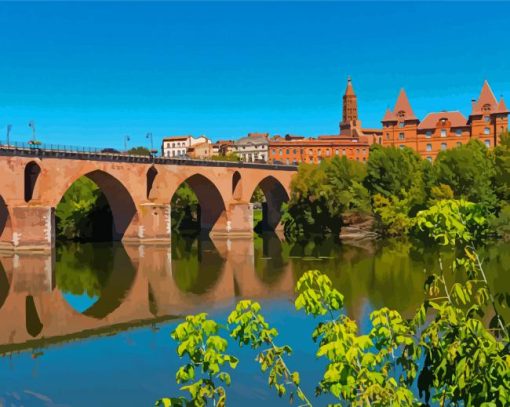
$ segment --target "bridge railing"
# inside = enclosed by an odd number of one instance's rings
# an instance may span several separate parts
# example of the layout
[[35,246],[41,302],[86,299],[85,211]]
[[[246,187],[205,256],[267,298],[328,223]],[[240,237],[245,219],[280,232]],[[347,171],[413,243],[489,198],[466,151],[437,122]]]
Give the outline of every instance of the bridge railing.
[[295,171],[297,167],[294,165],[259,163],[255,163],[200,159],[194,159],[186,157],[174,158],[153,155],[135,154],[122,152],[109,148],[84,147],[58,144],[49,144],[13,141],[8,143],[4,140],[0,140],[0,155],[42,156],[58,158],[85,159],[101,161],[111,161],[141,163],[150,163],[174,165],[202,166],[215,167],[228,167],[269,169]]

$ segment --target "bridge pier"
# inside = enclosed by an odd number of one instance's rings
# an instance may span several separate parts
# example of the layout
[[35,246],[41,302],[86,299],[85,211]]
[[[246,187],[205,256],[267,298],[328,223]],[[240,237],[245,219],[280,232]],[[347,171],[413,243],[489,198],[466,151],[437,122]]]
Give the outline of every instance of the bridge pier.
[[253,236],[253,205],[250,203],[241,203],[235,202],[228,204],[224,216],[220,217],[210,232],[211,237],[220,236],[227,236],[231,237],[240,236]]
[[126,242],[135,241],[153,243],[166,243],[170,242],[171,234],[171,212],[170,205],[166,204],[145,203],[138,206],[138,219],[137,236],[125,236],[122,240]]
[[12,208],[12,235],[9,243],[14,250],[23,251],[23,250],[32,251],[50,251],[55,245],[55,212],[54,208],[47,206],[39,206],[31,205],[29,206],[20,206]]

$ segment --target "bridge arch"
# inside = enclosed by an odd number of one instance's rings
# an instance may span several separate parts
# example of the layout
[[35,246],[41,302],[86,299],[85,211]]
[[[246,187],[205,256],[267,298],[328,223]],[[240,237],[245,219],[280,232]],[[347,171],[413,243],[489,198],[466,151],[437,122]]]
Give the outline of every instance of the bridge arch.
[[184,180],[178,185],[176,187],[171,196],[171,200],[172,200],[179,186],[185,183],[191,188],[196,195],[198,200],[200,213],[199,217],[200,221],[200,226],[202,230],[210,231],[225,213],[225,203],[220,191],[212,181],[205,176],[199,173],[195,173]]
[[113,220],[112,231],[112,240],[121,240],[127,232],[130,226],[136,221],[137,215],[137,209],[132,195],[119,179],[104,171],[98,169],[76,176],[67,186],[64,191],[60,193],[59,202],[61,201],[64,195],[75,182],[83,176],[95,183],[104,195],[111,210]]
[[4,241],[4,242],[12,240],[12,234],[11,219],[7,205],[2,196],[0,196],[0,242]]
[[41,173],[41,168],[35,161],[31,161],[25,166],[24,173],[24,199],[26,203],[30,202],[33,198],[38,196],[36,188],[38,179]]
[[235,171],[232,177],[232,195],[234,200],[240,200],[242,197],[242,179],[241,175],[239,171]]
[[263,218],[261,226],[262,230],[275,230],[279,225],[281,218],[281,205],[289,200],[289,196],[285,188],[279,180],[272,176],[266,176],[256,185],[251,192],[251,197],[259,186],[265,197],[265,202],[262,203]]
[[153,166],[152,166],[147,170],[146,177],[146,186],[147,190],[146,195],[147,199],[151,199],[151,192],[158,173],[157,169]]

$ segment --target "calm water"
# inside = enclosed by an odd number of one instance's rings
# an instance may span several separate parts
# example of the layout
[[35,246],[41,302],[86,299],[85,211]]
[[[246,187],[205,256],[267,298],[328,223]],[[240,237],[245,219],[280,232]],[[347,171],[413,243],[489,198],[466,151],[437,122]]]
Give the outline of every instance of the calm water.
[[[222,321],[239,298],[256,298],[261,302],[267,319],[281,331],[278,343],[288,343],[295,349],[288,365],[301,372],[306,391],[311,394],[324,366],[315,359],[310,337],[315,322],[293,309],[293,285],[303,272],[310,269],[319,269],[327,273],[345,296],[347,313],[358,320],[362,330],[367,330],[368,315],[375,307],[388,306],[410,316],[421,301],[425,270],[437,269],[438,250],[392,241],[342,246],[329,242],[289,245],[273,235],[248,239],[226,240],[191,240],[174,236],[172,246],[124,246],[120,244],[73,244],[59,246],[54,255],[22,255],[0,254],[0,406],[150,406],[160,396],[180,394],[173,379],[179,362],[169,334],[184,315],[204,310]],[[240,357],[241,361],[228,391],[229,406],[285,406],[289,401],[276,399],[257,368],[252,350],[231,346],[230,351]],[[494,243],[483,251],[491,285],[501,290],[510,290],[510,243]],[[325,405],[325,400],[318,399],[316,405]]]

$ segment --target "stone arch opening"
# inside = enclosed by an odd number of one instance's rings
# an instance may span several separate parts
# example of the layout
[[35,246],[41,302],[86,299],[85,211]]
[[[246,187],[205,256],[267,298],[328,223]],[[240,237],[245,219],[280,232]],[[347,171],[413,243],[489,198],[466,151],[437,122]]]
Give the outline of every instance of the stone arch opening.
[[30,202],[33,198],[37,180],[41,172],[40,166],[36,162],[32,161],[25,166],[24,175],[24,199],[26,203]]
[[[273,231],[278,228],[281,218],[281,210],[282,204],[288,201],[289,197],[284,187],[277,179],[272,176],[268,176],[259,182],[252,195],[251,201],[254,206],[254,223],[256,232],[269,231]],[[260,211],[258,214],[256,210]]]
[[147,199],[150,199],[150,194],[157,175],[158,175],[158,173],[157,169],[153,166],[151,166],[147,172],[146,177],[146,182],[147,190],[146,195]]
[[196,227],[203,231],[210,231],[220,218],[225,212],[225,205],[222,197],[218,189],[211,181],[201,174],[195,174],[186,179],[177,189],[173,196],[171,205],[173,218],[183,216],[177,211],[182,211],[186,213],[190,211],[195,213],[191,214]]
[[62,294],[67,303],[76,311],[86,316],[97,319],[102,319],[109,315],[121,305],[134,283],[137,271],[130,258],[122,245],[118,243],[103,243],[99,244],[74,244],[59,246],[56,253],[56,262],[55,275],[57,288]]
[[134,220],[137,213],[135,204],[130,194],[120,181],[106,172],[97,170],[86,174],[75,180],[64,194],[56,208],[57,237],[63,240],[92,241],[113,241],[121,240]]
[[233,199],[238,200],[240,200],[242,195],[241,174],[237,171],[235,171],[232,177],[232,191]]
[[12,233],[11,224],[8,207],[3,198],[0,195],[0,248],[2,241],[6,242],[11,240]]
[[0,308],[2,307],[9,293],[10,287],[10,280],[3,266],[2,261],[0,261]]

